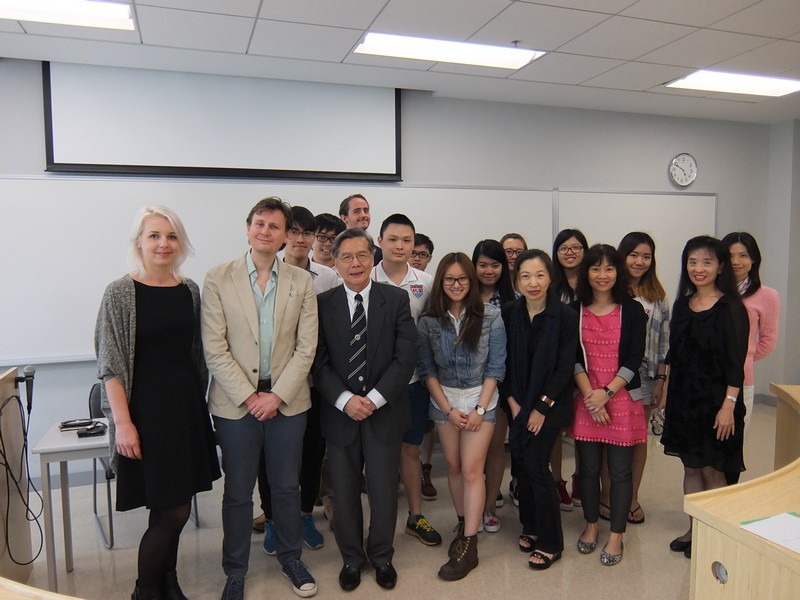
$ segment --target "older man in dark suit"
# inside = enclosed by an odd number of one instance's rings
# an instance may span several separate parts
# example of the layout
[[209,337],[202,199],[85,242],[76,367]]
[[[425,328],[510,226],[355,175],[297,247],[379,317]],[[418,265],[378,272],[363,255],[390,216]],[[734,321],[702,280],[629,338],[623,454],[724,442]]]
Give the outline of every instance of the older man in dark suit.
[[[375,252],[373,240],[363,229],[348,229],[336,238],[333,248],[334,262],[345,284],[319,295],[319,342],[314,367],[314,383],[322,395],[322,430],[327,442],[334,492],[335,536],[345,564],[338,579],[343,590],[354,590],[360,583],[360,573],[367,560],[375,567],[377,584],[388,590],[395,586],[397,575],[392,563],[394,535],[397,517],[397,488],[402,436],[410,424],[410,411],[406,385],[416,366],[416,329],[410,312],[408,295],[404,290],[369,280]],[[361,476],[364,466],[370,505],[369,535],[365,552],[363,538],[363,517],[361,503]]]

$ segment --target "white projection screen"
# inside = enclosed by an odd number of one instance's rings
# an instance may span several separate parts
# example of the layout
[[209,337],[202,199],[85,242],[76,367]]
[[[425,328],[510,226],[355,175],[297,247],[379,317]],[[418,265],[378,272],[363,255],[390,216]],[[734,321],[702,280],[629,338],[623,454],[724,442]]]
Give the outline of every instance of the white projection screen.
[[191,176],[254,177],[380,181],[400,181],[399,90],[392,89],[203,74],[56,63],[43,63],[47,158],[48,172],[112,173]]

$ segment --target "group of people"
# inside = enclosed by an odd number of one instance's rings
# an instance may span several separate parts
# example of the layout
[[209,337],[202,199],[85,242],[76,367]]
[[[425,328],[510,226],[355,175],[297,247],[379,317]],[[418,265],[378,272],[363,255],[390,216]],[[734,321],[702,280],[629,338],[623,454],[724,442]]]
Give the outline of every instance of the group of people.
[[[611,521],[599,560],[610,567],[623,560],[625,526],[646,519],[637,497],[646,458],[647,418],[653,409],[664,415],[663,449],[683,460],[685,493],[733,484],[742,470],[745,415],[753,408],[753,363],[776,348],[778,295],[759,281],[761,257],[756,241],[747,233],[692,238],[684,248],[678,297],[672,309],[656,273],[655,242],[647,233],[631,232],[616,246],[589,243],[578,229],[558,233],[551,252],[529,248],[520,234],[479,241],[471,256],[455,251],[440,258],[434,276],[424,271],[433,258],[433,243],[404,214],[392,214],[382,223],[376,245],[369,233],[370,216],[368,200],[358,193],[343,200],[338,215],[316,215],[273,196],[259,201],[246,217],[247,253],[207,272],[202,292],[179,268],[193,250],[179,217],[167,207],[145,207],[136,218],[129,252],[134,271],[109,285],[102,299],[95,336],[104,410],[109,418],[112,461],[118,477],[117,510],[147,506],[150,520],[140,543],[134,600],[185,599],[176,575],[179,535],[189,516],[190,498],[224,474],[222,563],[226,578],[222,600],[243,599],[253,527],[264,527],[264,551],[275,554],[296,595],[312,597],[318,586],[301,559],[302,545],[317,549],[325,543],[311,516],[315,501],[323,497],[343,563],[338,582],[346,592],[360,586],[362,570],[370,563],[379,587],[392,590],[398,578],[393,565],[398,479],[404,486],[408,512],[405,531],[427,546],[440,545],[443,539],[422,513],[421,499],[437,495],[430,481],[430,450],[420,451],[433,425],[444,455],[456,526],[438,576],[447,581],[462,579],[478,565],[478,532],[500,530],[497,514],[508,438],[511,458],[511,491],[522,523],[518,543],[532,569],[545,570],[562,557],[564,546],[560,511],[581,505],[586,526],[575,544],[580,554],[594,553],[600,540],[599,518]],[[561,445],[564,432],[575,438],[576,468],[570,493],[561,474]],[[691,525],[669,548],[691,555]],[[253,522],[253,490],[257,482],[264,516]],[[368,536],[363,539],[362,489],[369,497]]]

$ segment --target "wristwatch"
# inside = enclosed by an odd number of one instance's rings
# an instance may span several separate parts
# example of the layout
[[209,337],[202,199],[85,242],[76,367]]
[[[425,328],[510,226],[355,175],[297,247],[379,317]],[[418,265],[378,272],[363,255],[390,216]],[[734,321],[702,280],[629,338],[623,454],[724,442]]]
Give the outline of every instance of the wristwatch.
[[552,408],[554,401],[553,399],[549,398],[545,395],[540,396],[540,401],[544,402],[550,408]]
[[603,389],[608,398],[612,398],[614,396],[615,392],[610,389],[610,388],[606,386],[605,385]]
[[483,406],[479,405],[476,405],[475,409],[477,413],[479,416],[483,416],[485,414],[486,410]]

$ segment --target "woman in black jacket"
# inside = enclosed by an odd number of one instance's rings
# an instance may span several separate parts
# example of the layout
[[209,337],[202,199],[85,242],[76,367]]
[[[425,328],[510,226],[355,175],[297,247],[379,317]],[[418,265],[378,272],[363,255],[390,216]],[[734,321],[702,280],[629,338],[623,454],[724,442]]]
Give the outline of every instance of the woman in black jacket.
[[543,250],[524,251],[517,260],[516,285],[522,297],[503,305],[503,317],[507,333],[507,369],[501,392],[507,397],[513,419],[510,425],[509,439],[512,452],[522,469],[518,476],[519,509],[522,532],[519,538],[520,551],[530,552],[529,567],[539,570],[546,569],[562,556],[563,538],[558,494],[549,466],[550,454],[560,431],[572,421],[571,391],[578,330],[576,312],[560,301],[554,290],[550,289],[553,273],[553,262]]

